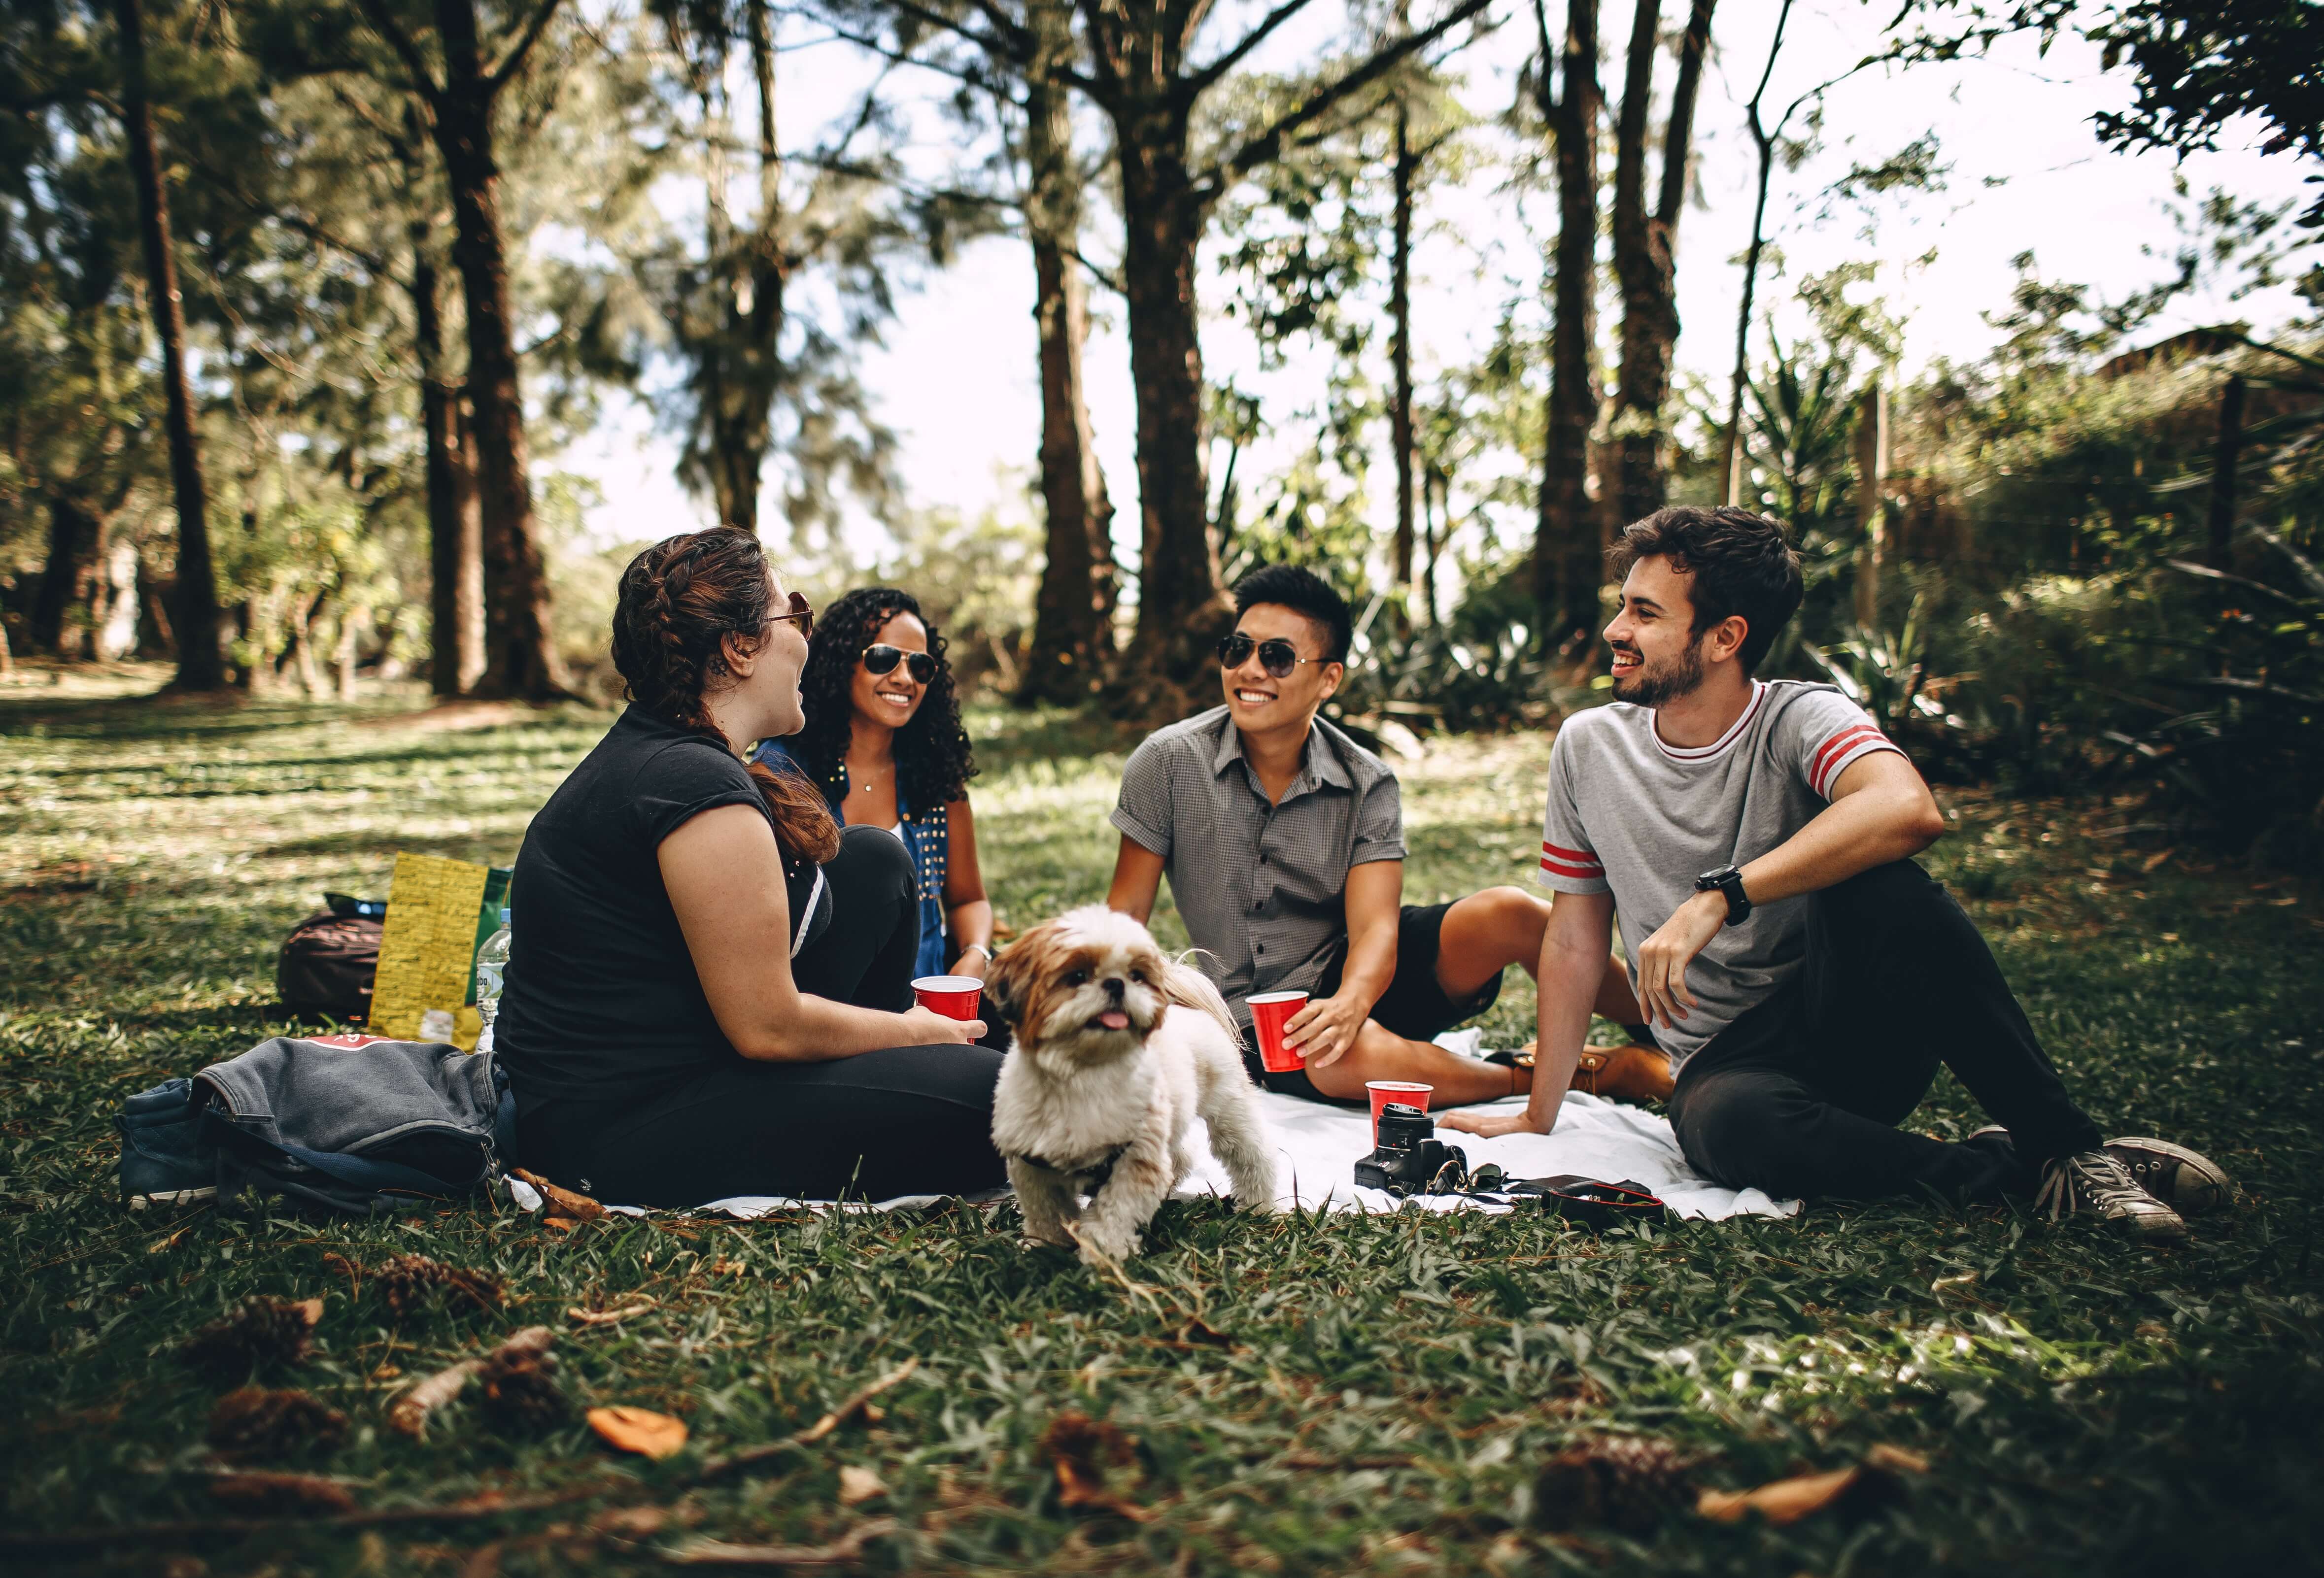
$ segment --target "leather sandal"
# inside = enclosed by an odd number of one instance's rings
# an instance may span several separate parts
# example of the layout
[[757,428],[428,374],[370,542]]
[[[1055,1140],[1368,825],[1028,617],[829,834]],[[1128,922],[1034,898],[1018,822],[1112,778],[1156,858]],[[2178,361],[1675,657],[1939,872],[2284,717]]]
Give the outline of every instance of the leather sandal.
[[1584,1047],[1570,1087],[1604,1098],[1635,1102],[1668,1100],[1675,1086],[1667,1055],[1661,1050],[1633,1044],[1615,1048]]

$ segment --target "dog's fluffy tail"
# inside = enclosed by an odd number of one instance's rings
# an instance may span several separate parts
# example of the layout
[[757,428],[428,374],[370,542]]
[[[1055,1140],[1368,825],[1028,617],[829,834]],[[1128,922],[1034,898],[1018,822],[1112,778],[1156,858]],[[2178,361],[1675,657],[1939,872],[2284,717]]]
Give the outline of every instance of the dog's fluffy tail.
[[1164,985],[1164,995],[1172,1004],[1191,1008],[1207,1015],[1222,1027],[1239,1057],[1243,1050],[1243,1041],[1229,1006],[1215,985],[1198,968],[1185,961],[1188,955],[1167,965]]

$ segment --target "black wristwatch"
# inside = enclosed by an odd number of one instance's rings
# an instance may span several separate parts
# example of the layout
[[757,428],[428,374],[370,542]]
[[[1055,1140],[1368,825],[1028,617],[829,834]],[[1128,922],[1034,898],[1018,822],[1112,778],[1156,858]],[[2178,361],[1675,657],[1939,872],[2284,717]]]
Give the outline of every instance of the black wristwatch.
[[1718,891],[1723,895],[1727,904],[1726,924],[1731,926],[1748,919],[1753,906],[1744,889],[1739,869],[1731,864],[1703,874],[1695,878],[1694,886],[1697,892]]

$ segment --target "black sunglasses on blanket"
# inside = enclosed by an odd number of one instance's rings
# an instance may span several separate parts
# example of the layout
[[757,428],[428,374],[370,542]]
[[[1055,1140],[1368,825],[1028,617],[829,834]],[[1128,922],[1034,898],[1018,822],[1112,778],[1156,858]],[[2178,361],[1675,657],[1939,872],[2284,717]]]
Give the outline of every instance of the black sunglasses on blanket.
[[936,660],[930,654],[924,652],[910,652],[888,643],[880,643],[867,647],[861,659],[866,671],[876,677],[893,672],[900,660],[906,665],[910,677],[916,683],[924,686],[931,683],[936,673]]

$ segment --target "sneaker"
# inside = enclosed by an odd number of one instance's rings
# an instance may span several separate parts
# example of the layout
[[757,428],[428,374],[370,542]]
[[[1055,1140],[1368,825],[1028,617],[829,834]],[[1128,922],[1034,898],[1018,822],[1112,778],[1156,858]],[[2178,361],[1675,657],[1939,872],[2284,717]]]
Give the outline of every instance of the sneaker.
[[2035,1206],[2057,1221],[2070,1213],[2090,1215],[2124,1235],[2144,1243],[2176,1243],[2186,1238],[2185,1223],[2174,1210],[2140,1187],[2121,1161],[2106,1150],[2096,1150],[2054,1158],[2045,1165]]
[[217,1193],[215,1150],[200,1135],[198,1113],[191,1102],[191,1082],[180,1078],[126,1098],[115,1122],[123,1137],[118,1184],[128,1208],[140,1211],[152,1205],[192,1203],[211,1198]]
[[2135,1182],[2148,1194],[2186,1216],[2202,1215],[2232,1203],[2236,1188],[2229,1176],[2205,1157],[2189,1149],[2150,1137],[2126,1136],[2106,1140],[2103,1149],[2122,1163]]

